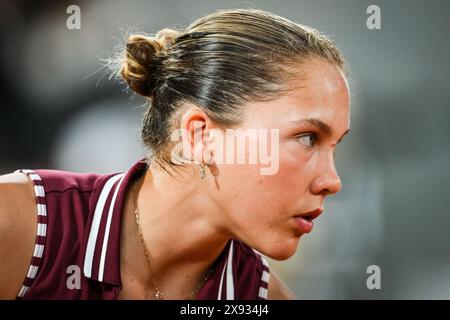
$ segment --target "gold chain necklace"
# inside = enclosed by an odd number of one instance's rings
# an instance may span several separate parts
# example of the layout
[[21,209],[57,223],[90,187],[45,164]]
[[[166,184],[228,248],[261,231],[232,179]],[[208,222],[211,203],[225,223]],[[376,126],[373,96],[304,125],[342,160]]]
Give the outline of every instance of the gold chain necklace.
[[[163,300],[167,299],[167,295],[162,291],[158,287],[157,281],[155,276],[152,270],[150,255],[150,253],[145,243],[143,234],[142,229],[140,223],[140,217],[137,205],[137,194],[136,190],[138,182],[140,178],[134,182],[132,187],[134,203],[134,211],[135,219],[137,226],[139,234],[141,244],[143,248],[145,257],[149,270],[155,292],[155,298],[158,300]],[[212,273],[213,269],[211,267],[207,274],[202,281],[200,281],[198,285],[191,291],[191,299],[195,300],[198,293],[200,289],[203,285],[208,279]]]

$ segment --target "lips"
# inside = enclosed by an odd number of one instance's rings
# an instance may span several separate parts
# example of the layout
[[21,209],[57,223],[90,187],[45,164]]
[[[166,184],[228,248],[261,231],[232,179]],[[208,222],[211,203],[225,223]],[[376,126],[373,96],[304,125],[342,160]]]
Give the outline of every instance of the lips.
[[318,209],[298,215],[294,216],[295,221],[297,227],[301,234],[311,232],[313,228],[313,220],[319,216],[323,211],[323,208],[318,208]]
[[323,208],[318,208],[312,211],[295,216],[296,217],[300,217],[310,222],[316,218],[323,212]]

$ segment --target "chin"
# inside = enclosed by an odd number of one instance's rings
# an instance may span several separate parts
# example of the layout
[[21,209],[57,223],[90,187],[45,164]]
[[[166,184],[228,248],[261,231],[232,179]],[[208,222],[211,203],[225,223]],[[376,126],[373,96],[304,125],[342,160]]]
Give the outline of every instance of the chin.
[[261,248],[260,252],[264,255],[270,258],[275,260],[280,261],[286,260],[290,258],[296,253],[298,246],[299,238],[294,238],[296,239],[291,239],[284,242],[278,242],[276,245],[275,242],[268,243]]

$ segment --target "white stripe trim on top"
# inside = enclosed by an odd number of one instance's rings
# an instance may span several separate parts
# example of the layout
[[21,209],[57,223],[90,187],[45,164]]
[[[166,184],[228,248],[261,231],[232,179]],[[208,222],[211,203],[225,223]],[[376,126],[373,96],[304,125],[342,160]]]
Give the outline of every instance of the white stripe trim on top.
[[265,270],[263,270],[262,277],[261,281],[268,283],[269,283],[270,276],[269,272],[268,272]]
[[36,196],[41,197],[45,197],[45,193],[44,188],[42,185],[34,185],[34,188]]
[[29,289],[29,287],[24,285],[23,285],[20,290],[18,296],[19,297],[21,298],[24,297],[24,296]]
[[38,175],[34,173],[30,173],[29,177],[33,180],[38,181],[42,181],[39,175]]
[[[15,173],[22,173],[27,175],[31,179],[33,183],[33,187],[35,194],[35,198],[37,214],[41,216],[46,216],[47,212],[45,194],[45,190],[43,185],[37,185],[35,181],[43,182],[40,176],[32,170],[16,170]],[[42,223],[37,223],[36,237],[33,254],[33,258],[37,258],[42,259],[43,253],[44,253],[45,245],[37,244],[37,237],[40,236],[44,238],[46,237],[47,224],[46,222]],[[26,279],[28,282],[28,284],[31,279],[31,285],[35,278],[39,269],[40,264],[40,260],[37,266],[30,263],[27,274]],[[30,287],[23,284],[18,294],[18,298],[23,298],[28,291],[29,291]],[[44,204],[39,204],[37,198],[39,197],[44,198]],[[42,199],[38,200],[42,202]]]
[[[269,286],[270,276],[270,270],[268,261],[260,254],[261,260],[262,260],[262,264],[267,267],[269,271],[263,270],[262,276],[261,278],[261,282],[267,284],[267,288]],[[265,288],[261,286],[259,292],[259,298],[266,299],[267,299],[268,295],[268,289]]]
[[37,228],[37,236],[41,236],[44,237],[46,236],[47,224],[43,223],[38,223]]
[[89,235],[85,258],[83,271],[86,277],[91,277],[92,275],[93,258],[97,240],[100,225],[102,214],[104,210],[105,204],[109,194],[113,186],[124,174],[119,174],[110,178],[105,184],[101,192],[95,208],[94,215]]
[[[254,249],[253,250],[261,259],[262,264],[267,267],[269,271],[263,270],[261,278],[261,282],[267,284],[267,286],[269,285],[270,277],[270,269],[268,261],[265,258],[260,252]],[[268,289],[267,289],[262,286],[260,286],[258,294],[258,297],[263,299],[267,299],[268,293]]]
[[36,244],[34,250],[33,256],[38,258],[42,258],[43,253],[44,249],[44,245]]
[[267,267],[268,268],[269,268],[269,264],[267,260],[261,255],[261,257],[263,265]]
[[[227,270],[229,270],[228,265],[229,265],[228,261],[230,260],[230,251],[229,252],[227,259],[227,260],[224,265],[221,276],[218,293],[217,300],[221,300],[222,298],[222,291],[223,285],[225,278],[226,273],[224,272]],[[231,250],[232,250],[233,246],[233,240],[231,240],[230,249],[228,250]],[[234,285],[232,280],[231,283],[232,282],[233,290],[234,292]],[[232,251],[231,253],[231,262],[232,260]],[[227,273],[227,279],[228,277],[228,271]],[[227,297],[228,299],[228,295],[227,293]],[[228,289],[228,284],[227,287]],[[226,291],[228,291],[227,289]]]
[[229,253],[227,261],[227,269],[226,290],[226,294],[227,300],[234,300],[234,289],[233,268],[233,249],[234,243],[232,239],[230,246]]
[[33,279],[36,277],[37,272],[39,269],[39,267],[34,265],[31,265],[28,271],[27,276],[28,278]]
[[105,259],[106,255],[110,229],[113,212],[118,192],[124,179],[124,174],[123,174],[121,179],[116,188],[110,205],[107,218],[107,222],[102,247],[101,257],[100,261],[99,270],[99,281],[103,281],[104,268],[105,264]]
[[222,271],[221,278],[221,280],[219,286],[218,296],[217,300],[221,300],[222,296],[222,290],[225,273],[225,269],[226,270],[227,265],[225,262],[224,267]]
[[41,204],[37,204],[37,207],[38,215],[43,216],[47,216],[47,212],[46,205]]
[[259,295],[258,293],[259,298],[266,299],[267,299],[268,294],[268,290],[266,288],[260,287],[259,290]]

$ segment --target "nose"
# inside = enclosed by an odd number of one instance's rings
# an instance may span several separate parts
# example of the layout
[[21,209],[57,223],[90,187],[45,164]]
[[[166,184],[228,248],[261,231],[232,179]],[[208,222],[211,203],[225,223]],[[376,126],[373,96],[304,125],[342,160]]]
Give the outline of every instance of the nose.
[[324,160],[318,165],[317,170],[318,171],[316,176],[313,180],[311,184],[311,193],[324,196],[327,195],[331,195],[339,192],[342,188],[342,183],[340,178],[335,167],[334,162],[333,154],[330,152],[330,156],[324,157]]

